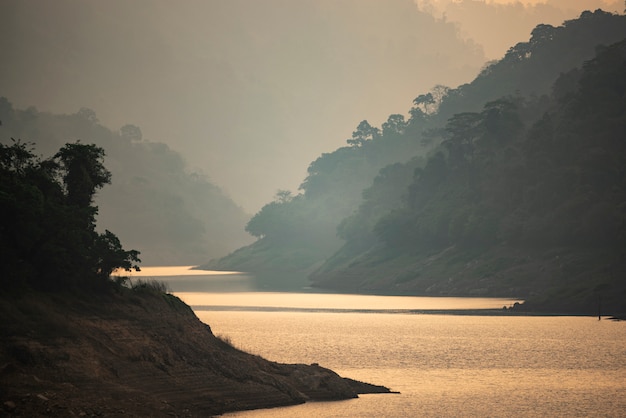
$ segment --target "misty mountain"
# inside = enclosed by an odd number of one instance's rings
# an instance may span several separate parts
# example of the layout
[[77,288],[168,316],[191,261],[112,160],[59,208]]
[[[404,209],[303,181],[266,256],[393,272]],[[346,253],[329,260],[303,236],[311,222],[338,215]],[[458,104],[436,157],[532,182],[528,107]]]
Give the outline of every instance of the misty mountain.
[[531,99],[511,96],[487,103],[481,111],[456,114],[446,122],[444,142],[424,166],[413,169],[411,182],[394,204],[383,201],[392,210],[373,212],[367,209],[381,204],[379,196],[390,188],[397,188],[396,183],[380,181],[369,188],[359,212],[345,222],[353,228],[340,228],[348,243],[312,276],[317,285],[324,287],[438,295],[490,295],[528,297],[527,308],[597,313],[599,297],[605,309],[623,313],[626,290],[624,255],[626,248],[625,176],[626,152],[623,141],[626,124],[626,88],[623,75],[626,70],[626,41],[598,49],[598,56],[581,67],[562,74],[554,85],[550,96]]
[[[593,89],[581,90],[579,83],[598,83],[619,90],[621,72],[607,66],[595,79],[589,73],[594,64],[582,64],[593,57],[601,44],[608,45],[626,37],[625,17],[597,10],[558,26],[538,25],[528,42],[517,43],[501,60],[487,66],[473,82],[451,90],[441,86],[416,98],[408,120],[394,114],[378,129],[362,121],[344,147],[313,162],[297,196],[283,195],[256,214],[246,228],[260,240],[211,265],[215,267],[268,267],[271,257],[282,254],[281,262],[311,270],[322,261],[321,256],[334,254],[311,275],[317,286],[339,290],[432,294],[529,296],[552,287],[562,292],[566,286],[560,280],[580,267],[581,274],[572,279],[578,284],[568,292],[581,292],[579,307],[589,303],[590,288],[609,286],[622,289],[614,278],[621,267],[615,254],[605,249],[623,247],[619,219],[624,219],[619,196],[623,196],[621,148],[609,140],[600,150],[582,132],[600,132],[609,138],[619,132],[619,106],[615,107],[617,122],[610,122],[604,113],[609,107],[601,101],[615,99],[600,95],[597,108],[584,107],[587,114],[578,114],[571,109],[591,98]],[[326,244],[311,238],[310,230],[332,236],[329,225],[351,210],[353,214],[337,221],[339,237],[346,243],[336,252],[342,241]],[[600,196],[580,194],[580,190],[593,190],[596,185],[587,179],[598,176],[606,181]],[[585,283],[602,265],[608,266],[599,277]],[[326,224],[316,223],[322,213],[331,215]],[[310,249],[308,259],[289,256]],[[619,47],[609,49],[614,55]]]
[[520,40],[525,38],[530,30],[540,24],[548,24],[558,26],[563,22],[578,17],[582,11],[601,9],[611,12],[619,13],[624,10],[624,2],[620,0],[544,0],[535,2],[458,0],[416,0],[421,9],[441,18],[454,23],[458,25],[461,35],[472,40],[482,46],[488,59],[500,59],[510,47]]
[[64,115],[82,107],[94,109],[105,126],[116,128],[131,123],[141,126],[145,139],[165,143],[182,154],[191,166],[205,172],[249,212],[256,211],[279,189],[296,190],[309,162],[324,151],[336,149],[361,119],[368,118],[380,125],[394,108],[403,109],[411,103],[413,91],[424,90],[438,83],[459,84],[475,76],[486,59],[479,45],[460,38],[456,26],[419,10],[412,0],[260,0],[187,0],[179,3],[166,0],[114,0],[85,2],[81,0],[5,0],[0,3],[0,48],[5,65],[0,68],[0,93],[21,109],[35,104],[40,110]]
[[96,203],[99,207],[98,228],[115,231],[125,246],[139,250],[144,265],[196,264],[210,254],[218,257],[250,241],[243,229],[248,217],[221,189],[204,176],[190,171],[181,155],[163,143],[143,141],[140,127],[127,124],[116,133],[99,123],[94,111],[84,108],[74,114],[60,115],[37,111],[34,107],[23,110],[14,108],[6,98],[0,98],[1,142],[6,143],[12,138],[34,143],[36,154],[46,157],[54,154],[63,144],[79,140],[86,144],[95,144],[106,151],[105,164],[112,174],[112,184],[97,194]]
[[448,118],[456,113],[471,111],[479,111],[485,103],[510,94],[526,97],[540,96],[550,92],[553,84],[560,74],[580,65],[585,61],[594,57],[596,46],[610,44],[621,40],[625,33],[623,16],[596,10],[595,12],[585,11],[576,19],[566,21],[560,26],[541,24],[532,29],[529,41],[518,43],[510,48],[502,59],[487,64],[476,78],[470,83],[461,86],[449,92],[435,115],[441,125],[445,124]]
[[350,145],[322,155],[308,166],[308,175],[299,187],[300,193],[295,196],[288,191],[279,191],[274,201],[265,205],[246,225],[246,231],[258,238],[256,242],[221,259],[205,264],[203,268],[262,272],[282,270],[303,272],[313,268],[340,247],[342,243],[336,232],[338,224],[357,208],[362,199],[362,192],[373,180],[382,168],[395,162],[404,161],[410,156],[425,155],[432,145],[429,141],[417,141],[403,133],[412,131],[413,126],[400,115],[391,115],[380,129],[373,127],[366,121],[362,121],[347,141]]
[[84,106],[95,110],[104,126],[115,128],[131,123],[141,126],[145,139],[164,143],[181,153],[193,169],[205,172],[248,212],[256,212],[280,189],[297,190],[309,163],[322,153],[339,148],[363,118],[380,127],[390,113],[404,113],[418,92],[424,92],[438,84],[454,87],[475,78],[487,59],[502,58],[508,47],[526,36],[538,23],[557,24],[608,2],[601,0],[546,0],[530,5],[511,0],[339,0],[189,0],[174,2],[167,0],[114,0],[85,2],[81,0],[5,0],[0,3],[0,48],[5,65],[0,68],[0,95],[8,97],[19,109],[34,105],[43,111],[67,115]]

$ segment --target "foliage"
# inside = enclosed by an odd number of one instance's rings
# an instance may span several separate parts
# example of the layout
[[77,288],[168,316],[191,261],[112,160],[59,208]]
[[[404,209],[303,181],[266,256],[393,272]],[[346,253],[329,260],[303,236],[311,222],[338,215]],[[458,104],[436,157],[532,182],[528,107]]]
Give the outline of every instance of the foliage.
[[552,110],[536,120],[522,120],[526,108],[535,106],[534,102],[512,97],[487,103],[481,112],[467,112],[454,115],[449,119],[441,151],[431,157],[424,168],[415,169],[413,182],[409,185],[406,203],[395,200],[404,210],[396,210],[383,217],[374,228],[379,238],[389,245],[457,245],[470,246],[493,245],[504,239],[510,243],[524,245],[564,245],[607,246],[624,245],[625,231],[621,220],[626,219],[622,197],[626,187],[622,173],[626,160],[622,138],[625,121],[624,58],[621,54],[623,43],[604,49],[598,58],[585,64],[577,91],[552,99]]
[[57,289],[69,286],[75,287],[96,286],[106,282],[114,269],[138,270],[139,252],[134,250],[124,250],[118,238],[108,230],[103,235],[95,231],[97,207],[92,204],[95,191],[110,182],[110,172],[103,166],[104,151],[94,145],[88,145],[78,142],[66,145],[52,158],[42,161],[33,153],[31,145],[16,140],[10,145],[0,144],[0,202],[2,222],[0,226],[0,263],[2,284],[7,287],[27,285],[48,289]]
[[[105,188],[95,187],[94,202],[98,207],[98,231],[111,230],[129,247],[140,249],[144,263],[197,264],[209,257],[217,257],[251,241],[250,237],[243,229],[249,216],[204,174],[190,171],[181,155],[167,145],[144,138],[139,127],[126,124],[117,132],[100,125],[93,110],[83,109],[74,114],[63,115],[41,112],[34,108],[15,109],[8,100],[0,97],[1,142],[10,145],[9,137],[20,138],[35,143],[33,152],[38,155],[54,155],[61,152],[66,158],[72,157],[72,144],[65,144],[80,138],[89,138],[90,143],[106,152],[107,169],[114,181]],[[98,167],[85,168],[98,171]]]
[[[389,195],[368,193],[358,212],[339,226],[347,244],[331,260],[349,265],[340,273],[349,277],[351,269],[365,268],[365,260],[382,259],[383,254],[394,254],[394,260],[423,260],[423,268],[436,275],[428,256],[433,253],[462,255],[464,251],[473,253],[472,260],[508,247],[507,254],[518,252],[532,254],[539,252],[564,254],[563,262],[557,257],[545,261],[551,276],[550,282],[516,282],[514,288],[506,288],[507,277],[499,270],[533,264],[524,257],[500,267],[491,260],[470,269],[471,263],[440,271],[442,280],[419,278],[418,271],[399,273],[396,283],[423,283],[421,290],[466,288],[489,292],[489,287],[519,294],[550,289],[552,299],[576,285],[581,291],[577,305],[587,312],[597,299],[597,287],[613,289],[602,296],[613,309],[625,309],[619,293],[626,291],[620,259],[626,251],[626,146],[623,139],[626,128],[626,39],[611,46],[599,48],[597,57],[558,79],[552,97],[528,99],[514,96],[487,103],[480,112],[462,112],[448,119],[440,149],[429,158],[425,165],[415,167],[404,195],[397,193],[389,200]],[[461,271],[472,271],[479,276],[454,284],[451,277]],[[369,208],[385,204],[387,212],[371,212]],[[336,267],[329,264],[320,269],[318,274],[326,274]],[[543,114],[537,114],[536,108],[547,109]],[[363,236],[369,237],[368,245],[364,245]]]
[[357,147],[365,145],[368,141],[372,141],[381,137],[380,129],[371,126],[367,121],[368,120],[364,120],[359,123],[356,130],[352,133],[352,137],[345,142],[352,146]]
[[[528,297],[528,306],[586,312],[596,310],[600,292],[605,307],[623,313],[626,284],[623,279],[626,244],[626,150],[623,136],[626,129],[626,39],[626,17],[600,11],[583,13],[579,20],[567,22],[561,27],[538,26],[528,43],[519,43],[501,60],[491,64],[472,83],[445,91],[437,105],[433,92],[417,96],[402,137],[414,136],[414,141],[438,144],[426,161],[413,160],[391,166],[398,176],[387,182],[378,177],[365,193],[357,210],[339,224],[338,231],[345,244],[310,276],[317,286],[355,291],[409,292],[436,295],[483,295]],[[596,47],[607,39],[617,44]],[[570,297],[577,288],[576,299]]]
[[[450,249],[475,255],[503,245],[526,250],[550,249],[560,246],[585,250],[621,251],[626,236],[624,175],[623,128],[623,63],[614,49],[577,69],[593,56],[599,43],[613,43],[626,37],[626,17],[596,10],[558,27],[539,25],[532,33],[529,41],[514,45],[503,59],[489,64],[473,82],[451,89],[439,85],[415,99],[407,120],[395,113],[378,129],[364,120],[358,125],[345,147],[322,155],[310,164],[299,195],[287,202],[276,201],[264,206],[247,227],[266,245],[288,242],[289,249],[310,247],[312,232],[335,227],[345,245],[333,254],[333,247],[325,246],[326,260],[312,276],[314,280],[329,278],[337,288],[356,277],[370,289],[378,273],[383,290],[389,292],[393,274],[372,268],[377,264],[407,269],[399,275],[407,286],[420,274],[410,266],[417,259],[427,260]],[[425,287],[412,289],[420,292],[448,279],[450,271],[442,267]],[[322,214],[327,215],[325,224],[311,221]],[[465,269],[472,259],[454,265],[456,269]],[[484,271],[495,277],[497,268],[485,267]]]
[[528,41],[518,43],[510,48],[502,59],[493,62],[485,67],[475,80],[449,91],[439,107],[437,114],[432,117],[442,124],[453,115],[462,112],[478,112],[485,103],[496,100],[504,96],[521,94],[525,98],[539,97],[544,94],[549,93],[556,80],[560,75],[580,66],[583,62],[593,58],[597,45],[607,45],[617,42],[626,37],[626,16],[611,13],[600,10],[583,12],[579,18],[564,22],[562,26],[539,25],[533,30]]
[[66,144],[55,156],[60,162],[64,170],[63,180],[66,188],[68,204],[80,207],[89,207],[93,202],[93,198],[96,190],[102,188],[105,184],[109,184],[111,180],[111,173],[103,167],[102,161],[104,154],[104,150],[94,145],[81,144],[79,142],[72,144]]
[[[593,52],[595,43],[624,38],[626,32],[623,16],[598,11],[583,13],[580,19],[566,22],[562,27],[540,25],[532,32],[530,41],[514,45],[502,60],[491,63],[472,83],[452,89],[437,85],[431,92],[419,95],[410,111],[411,119],[394,132],[400,140],[411,138],[414,143],[440,143],[440,148],[423,167],[414,162],[406,163],[405,172],[411,173],[393,182],[374,184],[356,212],[339,224],[338,232],[350,245],[363,246],[365,236],[373,246],[378,239],[390,245],[488,245],[505,236],[522,240],[520,233],[529,235],[531,230],[547,232],[538,217],[522,228],[522,217],[528,216],[539,203],[533,196],[553,199],[559,195],[549,191],[568,179],[568,173],[544,172],[544,185],[523,185],[523,181],[537,178],[539,168],[549,170],[546,152],[558,153],[572,146],[542,139],[540,135],[552,135],[555,116],[550,113],[557,101],[570,99],[578,87],[579,70],[570,70]],[[586,109],[604,107],[608,114],[619,108],[614,92],[610,102],[596,103],[590,98]],[[550,92],[550,83],[554,83],[555,97],[551,100],[533,93]],[[377,189],[395,190],[393,197],[381,191],[379,199],[370,192]],[[373,148],[376,140],[359,141],[360,149]],[[363,121],[352,138],[359,138],[369,125]],[[388,136],[394,120],[399,121],[396,114],[386,124]],[[604,80],[608,90],[621,81]],[[611,219],[605,205],[599,205],[596,211],[605,213]],[[563,125],[563,132],[572,130]],[[475,106],[483,102],[482,110]],[[622,71],[618,65],[614,72]],[[373,211],[373,207],[386,209]]]

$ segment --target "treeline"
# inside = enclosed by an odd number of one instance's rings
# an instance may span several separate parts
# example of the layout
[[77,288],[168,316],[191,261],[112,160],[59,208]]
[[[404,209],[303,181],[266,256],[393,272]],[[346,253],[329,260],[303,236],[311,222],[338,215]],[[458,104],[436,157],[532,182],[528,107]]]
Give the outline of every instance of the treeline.
[[[528,99],[518,96],[511,96],[487,103],[481,111],[460,113],[449,119],[442,134],[444,139],[437,151],[424,166],[413,169],[410,183],[402,190],[398,180],[387,180],[388,172],[401,171],[401,167],[387,168],[364,195],[364,202],[357,213],[343,222],[339,232],[349,242],[358,241],[361,246],[364,237],[394,247],[443,247],[453,245],[472,247],[493,245],[502,241],[513,245],[540,247],[565,246],[621,247],[626,243],[626,191],[624,130],[626,126],[626,104],[624,72],[626,68],[626,41],[599,49],[598,57],[561,76],[555,83],[552,96]],[[386,213],[372,211],[373,207],[393,207]],[[391,202],[389,189],[398,191]]]
[[143,262],[148,265],[172,265],[197,264],[209,257],[221,256],[251,240],[242,228],[250,217],[203,174],[191,171],[180,154],[165,144],[144,138],[139,127],[129,124],[115,131],[101,125],[94,111],[84,108],[73,114],[59,115],[39,111],[35,108],[17,109],[5,98],[0,98],[0,142],[8,144],[11,137],[34,143],[33,152],[37,155],[52,155],[67,142],[80,140],[95,144],[107,153],[107,165],[113,176],[112,184],[99,192],[94,198],[99,208],[97,219],[99,228],[115,231],[126,245],[141,250]]
[[[391,172],[410,172],[410,183],[402,190],[401,181],[386,178],[385,171],[366,192],[360,209],[340,225],[339,232],[347,243],[314,274],[320,286],[342,286],[341,279],[370,270],[369,280],[352,281],[351,286],[365,286],[371,289],[400,289],[429,294],[472,294],[529,297],[526,308],[594,313],[601,308],[613,312],[625,312],[626,196],[626,79],[626,39],[613,45],[598,47],[596,57],[578,68],[562,74],[554,84],[550,96],[533,97],[509,96],[487,103],[480,112],[463,112],[450,117],[442,132],[443,142],[423,167],[397,166]],[[390,202],[390,190],[395,190],[395,199]]]
[[413,130],[412,120],[406,121],[404,116],[397,114],[390,116],[380,129],[372,126],[366,121],[361,122],[347,141],[349,145],[330,153],[324,154],[309,165],[307,176],[299,188],[300,193],[296,194],[283,190],[277,193],[274,201],[267,204],[247,222],[246,231],[258,238],[256,242],[224,258],[210,262],[204,267],[221,269],[260,270],[282,269],[303,271],[313,267],[340,248],[342,241],[337,235],[337,225],[357,207],[362,198],[362,192],[373,180],[382,168],[397,161],[404,161],[414,155],[426,153],[433,145],[428,141],[415,141],[404,133]]
[[[565,94],[575,89],[577,72],[569,72],[593,57],[597,45],[614,43],[626,37],[626,17],[597,10],[583,13],[579,19],[568,21],[559,27],[540,25],[533,31],[529,40],[513,46],[501,60],[488,64],[473,82],[452,89],[440,85],[416,98],[407,116],[393,114],[379,129],[362,120],[347,142],[347,146],[321,156],[308,167],[308,175],[302,184],[298,195],[283,194],[253,217],[246,229],[260,241],[210,265],[225,268],[267,266],[268,259],[278,254],[310,252],[311,257],[298,257],[300,268],[311,268],[336,252],[342,244],[347,243],[325,266],[322,271],[373,246],[384,244],[395,247],[420,245],[438,247],[464,241],[468,246],[480,242],[489,243],[506,231],[509,240],[526,240],[530,230],[521,233],[516,222],[522,212],[515,189],[522,179],[517,176],[525,150],[518,149],[528,127],[557,105],[550,97],[552,85],[559,79],[555,88]],[[493,211],[505,217],[501,232]],[[549,233],[541,224],[537,217],[534,229]],[[483,166],[504,172],[483,172]],[[496,193],[484,201],[483,196],[487,191]]]
[[139,252],[135,250],[125,250],[116,235],[107,230],[103,234],[96,231],[96,217],[98,209],[94,204],[94,194],[111,181],[111,174],[103,165],[104,152],[102,148],[78,142],[64,145],[53,157],[43,160],[37,157],[29,145],[16,140],[10,145],[0,145],[0,282],[3,289],[30,287],[47,290],[56,290],[68,288],[98,288],[106,284],[112,272],[117,268],[138,270]]

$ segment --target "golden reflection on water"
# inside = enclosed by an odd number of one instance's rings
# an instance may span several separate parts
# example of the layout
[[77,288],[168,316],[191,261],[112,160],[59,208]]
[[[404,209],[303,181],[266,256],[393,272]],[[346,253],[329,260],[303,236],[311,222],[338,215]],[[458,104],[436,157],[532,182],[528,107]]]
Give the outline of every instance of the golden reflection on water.
[[[215,334],[228,336],[235,346],[274,361],[290,363],[318,363],[348,377],[386,386],[402,393],[398,395],[363,395],[360,399],[327,403],[309,403],[294,407],[236,413],[232,417],[413,417],[536,417],[626,416],[626,322],[599,321],[589,317],[546,317],[410,314],[405,311],[501,309],[518,301],[514,299],[476,298],[434,298],[337,294],[197,291],[201,283],[209,289],[209,283],[241,283],[241,288],[247,290],[249,276],[244,273],[191,270],[189,266],[173,267],[147,267],[133,277],[164,277],[175,290],[175,294],[196,309],[197,317],[210,325]],[[311,309],[311,312],[283,312],[281,308]]]
[[295,407],[233,414],[238,417],[361,417],[365,416],[388,417],[450,417],[454,416],[527,417],[626,416],[626,322],[599,321],[590,317],[540,317],[298,312],[250,312],[196,311],[200,319],[209,324],[215,334],[228,336],[235,346],[274,361],[290,363],[318,363],[348,377],[384,385],[402,393],[398,395],[366,395],[357,400],[334,403],[311,403]]
[[499,309],[505,306],[509,307],[514,303],[522,300],[510,299],[488,298],[427,297],[336,294],[257,292],[206,293],[202,292],[176,292],[175,294],[190,306],[231,306],[317,309],[376,310],[454,310],[481,309]]
[[175,276],[209,276],[232,275],[238,275],[242,274],[241,272],[227,271],[219,271],[193,270],[194,266],[151,266],[143,267],[142,265],[140,272],[133,271],[129,272],[119,269],[114,271],[113,275],[136,277],[152,277]]
[[[191,306],[240,306],[244,307],[318,309],[334,309],[357,310],[361,309],[382,310],[459,310],[482,309],[499,309],[512,306],[516,302],[523,302],[519,299],[488,298],[430,297],[392,296],[337,294],[262,292],[247,291],[253,287],[252,276],[241,272],[194,270],[192,266],[150,266],[141,268],[140,272],[114,272],[114,274],[130,276],[132,278],[153,278],[166,281],[175,294]],[[197,290],[203,288],[204,292],[191,292],[186,289]]]

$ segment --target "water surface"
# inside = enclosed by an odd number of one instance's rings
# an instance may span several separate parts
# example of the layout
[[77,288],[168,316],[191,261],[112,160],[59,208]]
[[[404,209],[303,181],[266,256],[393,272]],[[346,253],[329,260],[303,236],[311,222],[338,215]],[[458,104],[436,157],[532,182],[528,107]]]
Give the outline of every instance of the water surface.
[[626,322],[600,321],[592,317],[542,316],[514,316],[501,308],[513,304],[517,300],[482,298],[432,298],[311,293],[309,289],[291,293],[254,291],[254,278],[242,273],[185,275],[185,269],[152,276],[167,282],[174,293],[192,306],[200,319],[209,324],[215,334],[228,337],[235,346],[274,361],[289,363],[318,363],[348,377],[390,387],[401,394],[362,395],[359,399],[336,402],[314,402],[292,407],[242,412],[227,415],[233,417],[454,417],[626,417]]
[[294,407],[237,413],[235,417],[418,417],[579,417],[596,416],[615,417],[626,416],[626,324],[586,317],[544,317],[392,314],[370,313],[196,311],[200,319],[211,325],[214,334],[228,336],[237,347],[275,361],[290,363],[318,363],[348,377],[386,386],[402,394],[362,395],[358,400],[324,403],[310,403]]

